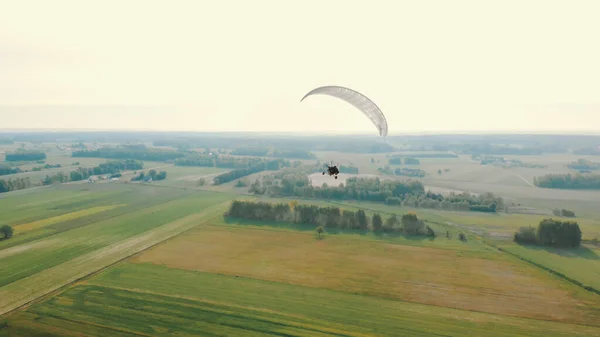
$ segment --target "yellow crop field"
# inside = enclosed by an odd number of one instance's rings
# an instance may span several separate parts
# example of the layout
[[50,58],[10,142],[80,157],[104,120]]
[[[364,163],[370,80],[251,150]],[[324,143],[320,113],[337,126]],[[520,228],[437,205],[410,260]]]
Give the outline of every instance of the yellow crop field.
[[41,220],[19,225],[15,226],[15,234],[19,234],[51,225],[61,222],[75,219],[101,212],[113,209],[120,207],[125,206],[125,204],[118,204],[116,205],[102,206],[94,207],[53,217]]

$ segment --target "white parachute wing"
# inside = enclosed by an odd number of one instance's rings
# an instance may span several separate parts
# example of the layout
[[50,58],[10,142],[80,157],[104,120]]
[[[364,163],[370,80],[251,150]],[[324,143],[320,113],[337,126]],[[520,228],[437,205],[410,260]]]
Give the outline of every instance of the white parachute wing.
[[326,95],[338,98],[350,104],[359,110],[368,117],[378,130],[381,137],[387,136],[388,131],[388,127],[386,119],[382,112],[376,104],[364,95],[354,90],[345,87],[337,86],[324,86],[322,87],[316,88],[307,93],[301,100],[301,102],[310,95]]

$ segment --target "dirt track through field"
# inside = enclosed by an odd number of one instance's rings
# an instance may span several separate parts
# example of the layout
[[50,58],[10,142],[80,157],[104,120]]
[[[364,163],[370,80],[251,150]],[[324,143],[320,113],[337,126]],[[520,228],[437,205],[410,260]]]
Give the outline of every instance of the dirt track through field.
[[229,203],[229,201],[207,208],[203,212],[190,215],[138,235],[76,258],[0,288],[0,316],[19,308],[45,295],[124,259],[161,242],[184,232],[213,217],[218,215],[224,211]]

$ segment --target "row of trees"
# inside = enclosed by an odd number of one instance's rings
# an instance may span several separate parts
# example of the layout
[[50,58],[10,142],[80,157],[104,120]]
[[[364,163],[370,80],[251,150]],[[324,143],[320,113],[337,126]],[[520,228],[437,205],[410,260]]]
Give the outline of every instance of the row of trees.
[[562,189],[600,189],[600,174],[591,174],[587,173],[583,174],[579,173],[572,174],[568,173],[566,174],[550,174],[534,178],[534,184],[539,187],[545,188]]
[[391,165],[403,165],[401,164],[408,165],[419,165],[420,163],[419,159],[411,157],[391,156],[393,157],[388,159],[388,163]]
[[268,170],[274,171],[278,170],[283,167],[289,166],[291,164],[289,162],[284,160],[278,159],[279,160],[263,161],[258,163],[252,166],[244,168],[236,169],[222,174],[217,176],[213,180],[215,185],[219,185],[225,183],[241,178],[248,175]]
[[402,168],[396,168],[394,171],[395,175],[399,176],[418,177],[423,177],[427,174],[426,173],[425,171],[420,169]]
[[13,191],[20,190],[28,188],[32,186],[32,184],[28,176],[24,178],[19,178],[4,180],[5,179],[0,179],[0,193],[3,193]]
[[6,161],[30,161],[45,160],[47,156],[44,152],[19,150],[21,151],[19,151],[11,153],[6,153],[5,158]]
[[584,159],[579,159],[566,165],[570,169],[583,171],[587,171],[596,170],[600,169],[600,163]]
[[103,148],[95,150],[85,150],[72,152],[72,157],[90,157],[114,159],[130,159],[150,161],[168,161],[177,159],[185,156],[185,153],[176,151],[157,149],[151,149],[136,147],[122,147],[118,148]]
[[233,149],[240,148],[241,145],[258,149],[267,147],[277,149],[294,149],[310,151],[332,151],[354,153],[384,153],[397,152],[399,149],[387,143],[372,138],[368,139],[361,137],[338,137],[322,136],[306,137],[302,136],[296,137],[278,137],[256,138],[240,137],[225,135],[217,136],[203,136],[177,137],[177,139],[168,139],[156,140],[152,143],[156,146],[169,146],[177,148],[187,147],[206,148],[222,148]]
[[264,221],[279,221],[318,226],[322,226],[326,228],[347,229],[378,232],[402,232],[408,235],[420,235],[435,236],[435,232],[413,213],[404,214],[399,218],[394,214],[384,220],[377,212],[370,217],[362,210],[355,211],[345,210],[335,207],[322,207],[314,205],[300,205],[296,200],[289,203],[275,203],[234,200],[224,216],[230,217]]
[[582,239],[582,233],[577,222],[575,221],[562,221],[549,218],[541,220],[536,229],[533,227],[522,227],[514,235],[514,241],[521,243],[566,248],[570,248],[579,247]]
[[13,167],[6,165],[0,165],[0,176],[3,175],[15,174],[23,172],[19,167]]
[[273,161],[255,157],[238,157],[214,155],[195,155],[175,160],[175,165],[180,166],[188,166],[211,167],[234,169],[242,169],[256,166],[262,163],[267,163]]
[[269,147],[263,146],[247,146],[235,148],[231,153],[233,155],[245,156],[268,157],[284,158],[307,159],[315,159],[316,155],[309,151],[301,149],[281,149],[277,148],[272,151]]
[[426,192],[423,183],[417,180],[397,181],[381,180],[377,178],[348,178],[345,185],[341,183],[335,187],[330,187],[326,184],[320,187],[312,186],[308,178],[304,173],[296,172],[289,172],[285,174],[264,176],[254,181],[249,188],[250,193],[258,195],[267,195],[273,197],[292,196],[296,197],[309,198],[343,200],[355,200],[386,203],[392,205],[463,211],[495,212],[499,208],[504,207],[503,199],[491,193],[472,195],[466,192],[458,194],[452,193],[445,197],[430,191]]
[[[407,168],[405,167],[393,169],[388,165],[386,165],[386,166],[378,168],[378,171],[383,174],[390,175],[404,176],[413,177],[423,177],[426,175],[426,171],[419,169]],[[439,171],[439,174],[441,174],[441,171]]]

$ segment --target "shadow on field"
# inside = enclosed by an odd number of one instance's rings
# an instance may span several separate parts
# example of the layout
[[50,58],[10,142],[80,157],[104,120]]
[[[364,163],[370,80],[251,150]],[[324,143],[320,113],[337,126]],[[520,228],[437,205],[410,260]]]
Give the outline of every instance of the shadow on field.
[[[316,228],[317,226],[309,224],[301,224],[273,221],[264,221],[233,218],[226,218],[223,219],[226,224],[267,228],[276,228],[293,230],[305,232],[316,232]],[[429,237],[421,235],[407,235],[401,232],[381,232],[375,233],[368,231],[348,229],[330,228],[325,228],[325,232],[323,234],[327,235],[348,234],[352,234],[364,236],[371,235],[379,239],[390,238],[392,239],[397,238],[402,238],[409,241],[421,241],[428,240],[433,241],[436,237]]]
[[519,244],[520,246],[529,250],[544,251],[563,257],[572,258],[582,258],[592,260],[600,260],[600,255],[594,250],[584,246],[577,248],[559,248],[547,247],[524,244]]

